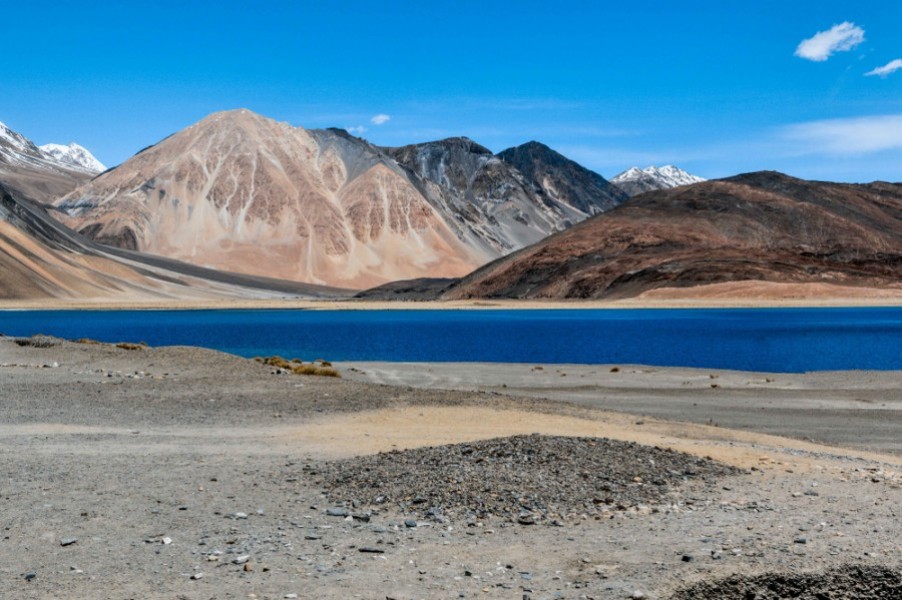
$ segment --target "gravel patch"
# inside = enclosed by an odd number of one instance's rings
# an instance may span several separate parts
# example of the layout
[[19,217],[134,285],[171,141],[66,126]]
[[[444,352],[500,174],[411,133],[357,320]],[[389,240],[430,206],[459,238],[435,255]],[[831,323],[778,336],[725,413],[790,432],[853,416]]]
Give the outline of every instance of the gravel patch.
[[670,600],[730,600],[747,598],[757,600],[820,600],[831,599],[858,600],[885,600],[902,598],[902,572],[881,566],[846,565],[823,572],[810,574],[779,574],[773,573],[750,577],[739,575],[716,581],[699,583],[678,591]]
[[469,521],[491,517],[498,517],[524,525],[539,523],[560,524],[564,521],[620,510],[641,510],[673,500],[676,487],[691,480],[709,483],[726,476],[738,474],[740,470],[713,461],[670,450],[601,438],[546,436],[534,434],[460,444],[390,452],[328,463],[322,469],[323,484],[330,501],[359,509],[394,505],[405,513],[438,520],[465,518]]

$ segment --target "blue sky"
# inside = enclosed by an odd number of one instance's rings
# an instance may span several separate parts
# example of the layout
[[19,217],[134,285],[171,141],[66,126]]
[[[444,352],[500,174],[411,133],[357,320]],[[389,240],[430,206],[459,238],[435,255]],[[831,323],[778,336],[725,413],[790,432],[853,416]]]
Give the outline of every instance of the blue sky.
[[[109,166],[216,110],[243,107],[302,127],[348,126],[376,144],[398,145],[464,134],[496,151],[536,138],[608,177],[630,166],[672,163],[709,178],[773,168],[802,177],[843,181],[902,180],[902,69],[891,71],[902,56],[902,1],[802,1],[557,2],[238,2],[1,2],[0,34],[5,44],[0,60],[0,120],[38,143],[78,141]],[[844,28],[833,29],[800,48],[800,43],[845,22]]]

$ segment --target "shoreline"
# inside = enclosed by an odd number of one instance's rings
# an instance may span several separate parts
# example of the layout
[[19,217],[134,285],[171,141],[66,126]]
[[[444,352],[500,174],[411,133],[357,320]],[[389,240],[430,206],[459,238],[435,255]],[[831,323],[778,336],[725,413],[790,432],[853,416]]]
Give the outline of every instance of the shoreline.
[[562,301],[514,300],[385,301],[313,300],[302,299],[262,300],[247,299],[233,300],[177,300],[171,301],[149,300],[122,301],[94,300],[0,300],[0,311],[52,311],[56,310],[97,311],[139,310],[146,311],[189,310],[310,310],[318,311],[429,310],[626,310],[649,309],[765,309],[798,308],[902,308],[902,296],[889,295],[877,297],[844,297],[789,299],[669,299],[585,300]]

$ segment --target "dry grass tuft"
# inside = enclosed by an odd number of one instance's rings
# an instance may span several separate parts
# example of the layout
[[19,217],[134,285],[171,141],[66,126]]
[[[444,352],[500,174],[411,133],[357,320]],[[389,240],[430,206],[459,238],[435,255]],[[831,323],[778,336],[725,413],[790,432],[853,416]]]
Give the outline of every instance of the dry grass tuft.
[[279,356],[273,356],[271,357],[258,357],[254,358],[255,361],[264,365],[273,366],[298,375],[311,375],[333,377],[340,377],[340,373],[332,367],[330,362],[320,359],[316,362],[320,364],[305,364],[299,359],[295,358],[289,361]]
[[14,343],[21,347],[48,348],[58,345],[58,342],[49,336],[39,334],[29,338],[19,338],[14,340]]
[[291,369],[293,373],[301,375],[311,375],[333,377],[340,377],[339,372],[333,368],[329,367],[322,367],[311,364],[309,365],[299,365]]
[[148,345],[142,342],[138,343],[122,342],[116,344],[116,347],[125,350],[132,351],[145,350]]

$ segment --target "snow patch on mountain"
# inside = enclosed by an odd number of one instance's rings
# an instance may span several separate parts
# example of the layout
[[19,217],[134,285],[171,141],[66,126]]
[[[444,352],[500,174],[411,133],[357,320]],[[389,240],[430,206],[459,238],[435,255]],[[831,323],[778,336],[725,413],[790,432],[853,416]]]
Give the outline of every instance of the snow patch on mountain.
[[25,153],[32,153],[37,149],[32,142],[20,134],[12,130],[0,121],[0,141],[6,142],[6,146],[14,150]]
[[77,144],[73,143],[67,146],[56,144],[49,144],[38,147],[29,139],[0,122],[0,163],[21,168],[35,169],[41,171],[59,172],[61,169],[65,172],[77,172],[95,174],[106,170],[105,166],[96,159],[88,150]]
[[85,148],[73,142],[67,146],[58,144],[46,144],[39,147],[44,154],[49,157],[68,166],[74,167],[78,169],[93,173],[99,173],[105,171],[106,167],[98,160]]
[[705,179],[691,174],[673,165],[669,165],[661,167],[650,166],[645,169],[633,167],[615,176],[611,181],[631,196],[641,193],[661,189],[666,189],[703,182]]

